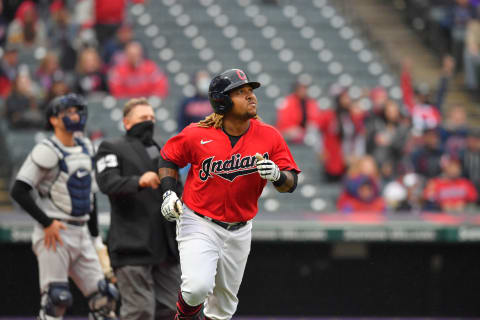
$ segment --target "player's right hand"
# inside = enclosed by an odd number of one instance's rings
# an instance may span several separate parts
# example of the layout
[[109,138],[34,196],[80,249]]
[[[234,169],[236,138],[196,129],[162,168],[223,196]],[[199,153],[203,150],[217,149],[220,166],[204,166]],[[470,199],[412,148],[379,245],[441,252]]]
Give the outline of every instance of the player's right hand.
[[47,249],[53,248],[53,251],[56,251],[56,246],[58,241],[59,246],[63,246],[63,242],[60,235],[60,229],[66,230],[68,228],[63,223],[57,220],[53,220],[52,224],[44,229],[44,244]]
[[139,180],[139,186],[144,188],[149,187],[154,188],[152,189],[157,189],[160,183],[160,180],[158,174],[152,171],[148,171],[141,176]]
[[174,191],[168,190],[163,195],[163,202],[161,207],[161,211],[166,220],[172,222],[179,218],[180,214],[184,213],[183,212],[182,202]]

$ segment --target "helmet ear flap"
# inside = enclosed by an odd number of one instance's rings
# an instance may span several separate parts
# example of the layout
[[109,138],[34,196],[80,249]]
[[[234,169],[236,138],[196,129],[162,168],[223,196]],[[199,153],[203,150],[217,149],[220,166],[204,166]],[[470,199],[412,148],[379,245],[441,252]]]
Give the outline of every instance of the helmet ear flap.
[[215,113],[220,114],[224,114],[230,110],[233,106],[233,102],[231,99],[229,95],[219,92],[214,91],[209,93],[209,97],[213,108]]

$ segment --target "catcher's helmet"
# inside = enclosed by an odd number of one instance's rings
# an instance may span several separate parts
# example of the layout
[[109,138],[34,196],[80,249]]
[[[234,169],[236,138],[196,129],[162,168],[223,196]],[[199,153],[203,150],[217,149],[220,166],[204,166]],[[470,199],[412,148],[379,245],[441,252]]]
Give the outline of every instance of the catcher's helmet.
[[81,119],[77,122],[72,122],[67,116],[62,119],[68,131],[82,131],[86,123],[88,112],[86,103],[84,99],[79,95],[72,93],[69,94],[60,96],[53,99],[49,104],[46,110],[46,130],[53,130],[53,126],[51,124],[49,120],[51,116],[56,116],[62,111],[67,109],[71,107],[77,107],[77,112]]
[[210,84],[208,94],[210,102],[213,108],[215,113],[220,114],[224,114],[233,107],[233,103],[228,93],[233,90],[237,88],[246,84],[250,85],[254,89],[260,87],[260,82],[249,81],[247,76],[245,72],[240,69],[229,69],[218,75],[213,78]]

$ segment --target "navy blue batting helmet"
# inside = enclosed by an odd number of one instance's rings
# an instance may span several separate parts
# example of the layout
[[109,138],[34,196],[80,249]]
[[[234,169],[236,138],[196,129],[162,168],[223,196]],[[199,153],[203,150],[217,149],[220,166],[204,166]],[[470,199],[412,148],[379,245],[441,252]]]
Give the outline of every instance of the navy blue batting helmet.
[[209,88],[208,96],[215,113],[220,114],[224,114],[230,110],[233,106],[233,102],[228,94],[231,91],[237,88],[246,84],[250,85],[254,89],[260,87],[260,82],[250,81],[249,80],[245,72],[240,69],[229,69],[214,77],[211,82]]

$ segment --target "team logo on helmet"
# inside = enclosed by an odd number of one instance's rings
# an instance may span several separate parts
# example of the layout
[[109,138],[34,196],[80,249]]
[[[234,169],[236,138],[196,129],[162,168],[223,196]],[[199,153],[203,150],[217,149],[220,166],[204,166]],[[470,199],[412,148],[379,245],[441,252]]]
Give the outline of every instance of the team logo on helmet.
[[[207,158],[202,161],[202,168],[199,172],[199,177],[201,181],[206,181],[215,175],[220,177],[231,182],[237,177],[250,174],[257,172],[256,163],[257,159],[256,159],[255,155],[242,157],[239,153],[233,155],[229,160],[214,160],[214,156]],[[262,155],[265,159],[269,159],[268,152]]]

